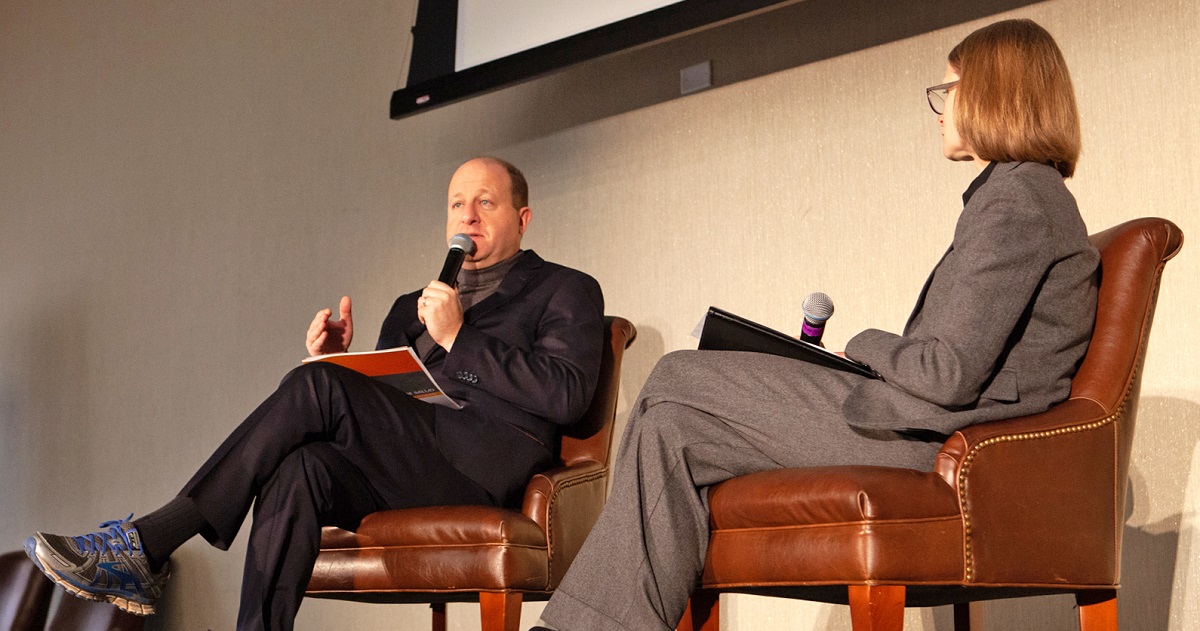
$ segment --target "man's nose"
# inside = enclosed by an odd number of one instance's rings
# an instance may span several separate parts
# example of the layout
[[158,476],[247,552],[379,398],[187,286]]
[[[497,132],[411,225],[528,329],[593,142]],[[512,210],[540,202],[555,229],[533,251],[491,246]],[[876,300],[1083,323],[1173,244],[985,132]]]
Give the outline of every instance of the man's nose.
[[476,209],[473,205],[465,205],[460,214],[460,222],[464,224],[472,224],[478,222],[479,218],[479,215]]

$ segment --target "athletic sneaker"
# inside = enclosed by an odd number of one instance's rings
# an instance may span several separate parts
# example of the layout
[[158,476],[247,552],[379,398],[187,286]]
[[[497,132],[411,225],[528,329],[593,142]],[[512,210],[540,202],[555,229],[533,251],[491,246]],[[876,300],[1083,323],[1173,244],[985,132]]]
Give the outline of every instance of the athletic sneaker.
[[39,532],[25,540],[25,550],[34,563],[52,580],[76,596],[89,600],[110,602],[126,612],[143,616],[155,613],[155,602],[161,595],[169,574],[169,562],[157,573],[152,571],[142,548],[140,534],[128,519],[100,523],[100,531],[80,536],[67,537]]

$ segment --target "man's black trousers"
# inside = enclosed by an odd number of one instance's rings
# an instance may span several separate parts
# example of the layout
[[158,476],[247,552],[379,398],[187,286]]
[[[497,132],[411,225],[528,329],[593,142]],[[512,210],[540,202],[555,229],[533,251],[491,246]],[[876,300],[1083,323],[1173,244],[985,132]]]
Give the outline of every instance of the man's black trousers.
[[317,362],[292,370],[276,390],[222,444],[181,491],[181,495],[192,498],[209,526],[201,533],[214,547],[229,548],[253,502],[254,515],[246,557],[237,629],[242,630],[291,630],[319,549],[320,527],[328,525],[354,529],[365,515],[382,509],[455,504],[497,504],[490,494],[451,465],[436,447],[432,407],[376,380],[332,364]]

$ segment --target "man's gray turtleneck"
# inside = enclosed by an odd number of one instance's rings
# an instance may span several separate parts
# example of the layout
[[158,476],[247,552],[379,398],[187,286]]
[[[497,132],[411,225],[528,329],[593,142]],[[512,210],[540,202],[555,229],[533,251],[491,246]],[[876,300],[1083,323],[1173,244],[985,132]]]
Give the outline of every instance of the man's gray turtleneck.
[[[520,259],[524,254],[525,250],[519,250],[517,253],[505,260],[485,268],[472,270],[464,268],[460,269],[457,279],[457,289],[461,306],[464,312],[473,306],[483,301],[496,291],[509,271]],[[419,356],[424,358],[433,347],[438,346],[426,329],[413,344]]]

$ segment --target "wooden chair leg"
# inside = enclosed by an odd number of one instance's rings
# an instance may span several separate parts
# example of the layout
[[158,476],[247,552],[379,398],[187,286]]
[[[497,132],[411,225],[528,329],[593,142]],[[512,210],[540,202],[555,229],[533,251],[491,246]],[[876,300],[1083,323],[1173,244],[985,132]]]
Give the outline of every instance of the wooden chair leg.
[[677,631],[720,631],[719,608],[719,592],[713,592],[698,590],[691,595],[682,619],[677,627]]
[[521,592],[480,592],[480,600],[482,631],[519,631],[522,596]]
[[432,613],[432,631],[447,631],[446,622],[446,603],[431,603],[430,606]]
[[905,594],[905,586],[878,586],[848,585],[853,631],[902,631],[904,618]]
[[954,619],[954,631],[970,631],[971,627],[970,614],[970,603],[957,603],[953,605]]
[[1078,606],[1081,631],[1118,631],[1118,611],[1116,590],[1093,590],[1089,591],[1076,593],[1076,602]]

